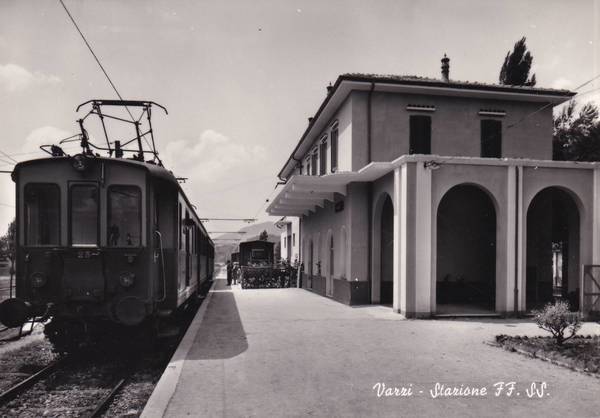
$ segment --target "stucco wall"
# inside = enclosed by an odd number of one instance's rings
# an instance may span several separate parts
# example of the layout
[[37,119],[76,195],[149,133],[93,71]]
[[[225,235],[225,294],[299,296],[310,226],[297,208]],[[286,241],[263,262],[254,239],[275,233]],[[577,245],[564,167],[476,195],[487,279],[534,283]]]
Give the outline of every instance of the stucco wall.
[[331,144],[330,137],[332,128],[337,122],[338,130],[338,166],[337,171],[350,171],[352,167],[351,163],[352,157],[352,108],[353,108],[351,96],[349,96],[342,104],[336,113],[328,122],[325,129],[320,132],[306,154],[301,159],[303,166],[303,175],[306,170],[306,160],[317,148],[325,136],[327,138],[326,167],[327,173],[331,173]]
[[[384,93],[375,91],[372,96],[372,132],[371,155],[372,161],[389,161],[409,152],[409,116],[418,114],[431,116],[432,122],[431,149],[432,155],[481,157],[480,130],[480,119],[495,119],[502,122],[502,157],[526,158],[548,160],[552,160],[552,109],[548,108],[531,115],[541,107],[539,103],[513,102],[467,98]],[[353,146],[358,150],[366,150],[366,118],[368,102],[368,93],[355,93],[353,95],[353,132],[356,136],[353,141]],[[436,107],[435,112],[418,112],[405,110],[408,104],[431,105]],[[506,111],[506,116],[502,117],[479,116],[479,109],[498,109]],[[360,153],[352,157],[358,169],[363,166],[367,158]],[[516,123],[515,127],[508,127]]]
[[[335,212],[333,202],[326,201],[323,208],[318,208],[315,213],[302,217],[302,239],[303,243],[302,254],[302,260],[304,263],[304,272],[309,273],[310,248],[309,244],[312,239],[314,252],[313,263],[313,273],[317,274],[318,270],[317,263],[321,259],[321,274],[325,275],[329,267],[327,263],[328,255],[327,237],[329,230],[334,235],[334,277],[348,276],[348,272],[349,248],[348,241],[342,242],[343,237],[342,228],[347,231],[349,227],[347,211]],[[336,199],[340,200],[344,200],[344,196],[336,195]]]

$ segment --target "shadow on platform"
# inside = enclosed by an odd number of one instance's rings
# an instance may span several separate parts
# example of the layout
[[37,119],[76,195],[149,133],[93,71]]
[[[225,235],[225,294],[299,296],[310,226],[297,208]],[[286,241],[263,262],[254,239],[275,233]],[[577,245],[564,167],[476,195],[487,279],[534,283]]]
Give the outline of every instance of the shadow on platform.
[[187,356],[188,360],[217,359],[226,359],[234,357],[242,353],[248,349],[247,337],[241,321],[234,294],[225,290],[231,289],[226,284],[226,280],[216,279],[213,290],[222,290],[213,293],[203,320],[202,325],[197,334],[194,343]]

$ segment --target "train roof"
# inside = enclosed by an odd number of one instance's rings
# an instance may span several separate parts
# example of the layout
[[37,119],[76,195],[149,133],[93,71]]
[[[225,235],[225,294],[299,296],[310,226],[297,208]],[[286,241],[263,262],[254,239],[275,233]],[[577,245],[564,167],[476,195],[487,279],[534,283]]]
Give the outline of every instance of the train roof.
[[[111,164],[119,164],[146,170],[151,177],[171,183],[182,195],[189,206],[193,214],[197,219],[204,233],[214,246],[213,242],[190,201],[179,183],[173,173],[162,166],[147,162],[143,162],[136,160],[124,158],[113,158],[98,156],[91,156],[87,158]],[[55,157],[48,157],[28,160],[17,163],[14,168],[11,177],[16,182],[16,176],[21,168],[50,162],[61,161],[68,161],[73,156],[59,156]]]

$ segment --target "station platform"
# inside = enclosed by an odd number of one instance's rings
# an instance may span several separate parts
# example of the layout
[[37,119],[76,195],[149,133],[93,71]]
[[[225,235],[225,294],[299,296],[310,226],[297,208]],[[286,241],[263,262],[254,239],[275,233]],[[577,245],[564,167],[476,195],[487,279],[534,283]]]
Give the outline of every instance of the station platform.
[[[243,290],[238,286],[227,287],[224,279],[217,279],[145,408],[142,417],[261,417],[304,416],[335,417],[440,416],[485,417],[496,416],[585,417],[598,416],[600,409],[600,380],[586,375],[484,344],[498,334],[543,334],[531,321],[496,319],[446,320],[406,320],[385,306],[350,307],[301,289],[277,289]],[[431,392],[438,383],[450,387],[487,387],[488,396],[433,397]],[[496,382],[516,382],[520,394],[493,396]],[[410,396],[377,396],[382,385],[412,390]],[[547,382],[546,390],[542,397],[527,397],[525,391],[534,382]],[[600,333],[600,325],[587,323],[581,333]]]

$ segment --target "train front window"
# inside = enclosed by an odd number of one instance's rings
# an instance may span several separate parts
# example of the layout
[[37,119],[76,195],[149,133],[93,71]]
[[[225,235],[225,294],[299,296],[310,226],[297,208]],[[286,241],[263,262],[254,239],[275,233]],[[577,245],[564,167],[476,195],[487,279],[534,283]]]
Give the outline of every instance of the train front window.
[[60,227],[60,191],[58,186],[53,184],[28,184],[25,189],[24,209],[25,225],[25,245],[33,246],[52,245],[59,245]]
[[139,188],[134,186],[113,186],[109,188],[108,197],[108,247],[125,247],[140,246],[141,240],[141,192]]
[[71,187],[71,199],[70,203],[71,215],[71,227],[70,232],[72,246],[94,246],[98,244],[98,188],[94,185],[76,185]]

